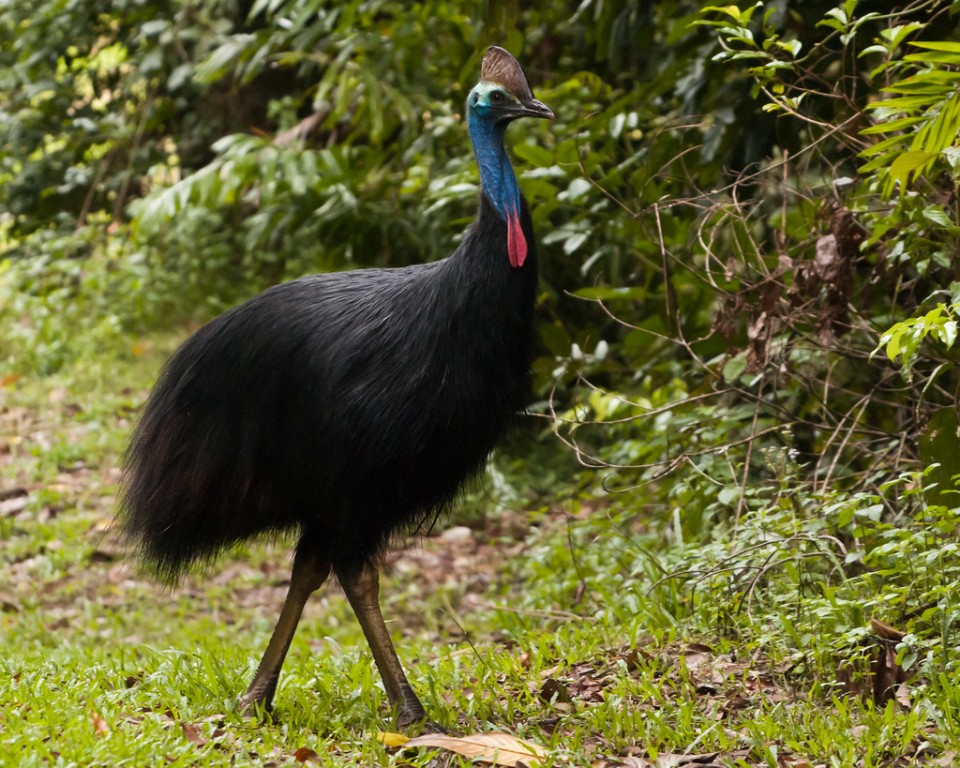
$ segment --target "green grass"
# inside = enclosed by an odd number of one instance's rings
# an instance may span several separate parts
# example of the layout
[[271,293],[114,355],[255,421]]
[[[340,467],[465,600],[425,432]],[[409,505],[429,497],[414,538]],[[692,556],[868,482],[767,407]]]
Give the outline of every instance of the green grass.
[[[454,520],[470,523],[472,538],[437,533],[391,558],[382,586],[383,607],[409,675],[434,721],[457,733],[499,730],[546,746],[555,765],[654,765],[658,755],[718,753],[713,763],[736,766],[865,766],[948,765],[960,748],[960,693],[951,674],[925,674],[908,682],[911,704],[873,705],[867,696],[837,694],[832,639],[797,641],[781,630],[798,619],[777,596],[791,592],[776,572],[758,594],[758,610],[739,612],[723,586],[664,576],[698,553],[676,546],[668,528],[633,511],[637,500],[596,498],[573,489],[573,461],[555,457],[535,474],[552,495],[523,488],[525,460],[502,457],[496,482],[473,494]],[[161,338],[142,358],[83,365],[41,381],[15,380],[0,390],[4,450],[0,455],[0,489],[22,488],[30,494],[24,508],[0,515],[0,591],[3,652],[0,656],[0,763],[19,766],[298,765],[296,752],[320,765],[432,765],[433,751],[387,750],[376,737],[392,727],[383,691],[357,624],[337,588],[330,584],[310,602],[284,669],[272,721],[244,720],[234,705],[252,675],[282,601],[290,558],[283,542],[252,544],[223,559],[206,577],[192,577],[173,591],[154,586],[119,550],[109,529],[116,488],[116,464],[136,411],[172,341]],[[567,471],[572,483],[557,484]]]

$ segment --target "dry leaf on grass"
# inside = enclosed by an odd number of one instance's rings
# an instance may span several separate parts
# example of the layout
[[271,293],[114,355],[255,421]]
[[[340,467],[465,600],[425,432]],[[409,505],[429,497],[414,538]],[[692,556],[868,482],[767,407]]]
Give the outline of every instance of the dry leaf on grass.
[[935,758],[931,765],[946,768],[957,765],[960,757],[956,751],[951,750],[943,753],[939,758]]
[[572,700],[571,694],[566,686],[554,677],[549,677],[544,682],[539,692],[539,696],[541,700],[547,703],[560,704],[570,704]]
[[778,759],[778,768],[814,768],[813,764],[805,758],[801,757],[785,755],[781,755]]
[[[522,766],[536,767],[547,754],[542,747],[504,733],[480,733],[462,737],[439,734],[426,734],[409,740],[397,746],[411,747],[422,746],[443,748],[474,760],[510,768],[518,768]],[[399,734],[379,734],[380,741],[390,746],[384,737]]]
[[684,754],[662,753],[653,761],[638,755],[629,756],[624,759],[624,768],[712,768],[720,765],[715,761],[721,756],[718,752],[699,754]]
[[303,764],[313,762],[320,762],[320,756],[315,750],[305,747],[301,747],[294,752],[293,755],[294,759],[299,763]]
[[6,593],[0,593],[0,612],[9,613],[15,613],[20,611],[20,607],[18,602],[15,597]]
[[110,736],[111,731],[109,725],[103,717],[97,711],[92,711],[90,715],[92,725],[97,736],[102,737]]
[[183,734],[188,741],[198,746],[203,746],[206,742],[196,725],[186,722],[182,722],[180,723]]
[[30,500],[27,495],[18,494],[0,501],[0,517],[15,517],[25,510],[28,505]]

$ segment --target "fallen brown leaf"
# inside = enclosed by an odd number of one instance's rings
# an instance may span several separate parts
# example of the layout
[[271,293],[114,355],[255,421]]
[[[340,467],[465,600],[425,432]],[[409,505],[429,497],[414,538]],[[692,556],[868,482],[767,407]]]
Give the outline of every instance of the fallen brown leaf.
[[105,719],[96,711],[92,711],[90,716],[94,731],[97,736],[103,737],[110,736],[111,730]]
[[940,757],[935,759],[932,765],[945,768],[949,768],[957,765],[957,761],[960,756],[956,751],[951,750],[943,753]]
[[778,768],[814,768],[811,762],[805,758],[785,755],[778,756]]
[[440,734],[427,734],[409,740],[404,747],[426,746],[446,749],[477,761],[513,768],[524,766],[536,767],[547,754],[543,748],[530,742],[524,741],[505,733],[480,733],[462,737],[458,737]]
[[906,710],[911,709],[911,695],[910,690],[906,685],[901,683],[901,684],[897,686],[894,696],[895,700]]
[[25,495],[15,495],[0,502],[0,516],[5,517],[13,517],[25,510],[29,502],[29,497]]
[[27,496],[29,492],[27,488],[17,486],[5,489],[0,488],[0,502],[6,501],[12,498],[24,496]]
[[185,722],[181,722],[181,728],[184,735],[190,742],[198,746],[205,745],[206,741],[201,735],[195,724]]
[[550,677],[543,684],[539,692],[539,696],[541,700],[547,703],[569,703],[573,700],[566,686],[559,682],[556,678]]
[[15,613],[20,611],[20,607],[18,602],[14,596],[4,593],[0,593],[0,611],[7,613]]
[[310,748],[302,747],[293,752],[293,757],[297,762],[302,764],[312,762],[319,762],[319,754]]
[[664,753],[659,754],[654,762],[644,757],[637,755],[628,756],[623,763],[626,768],[711,768],[720,765],[714,762],[719,756],[719,752],[699,754],[686,754]]

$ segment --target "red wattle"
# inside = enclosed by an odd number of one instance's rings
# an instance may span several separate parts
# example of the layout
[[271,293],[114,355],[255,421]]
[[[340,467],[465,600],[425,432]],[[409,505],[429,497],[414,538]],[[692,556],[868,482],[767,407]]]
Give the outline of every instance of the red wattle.
[[515,268],[522,267],[527,255],[527,243],[516,211],[512,211],[508,213],[507,219],[508,253],[511,266]]

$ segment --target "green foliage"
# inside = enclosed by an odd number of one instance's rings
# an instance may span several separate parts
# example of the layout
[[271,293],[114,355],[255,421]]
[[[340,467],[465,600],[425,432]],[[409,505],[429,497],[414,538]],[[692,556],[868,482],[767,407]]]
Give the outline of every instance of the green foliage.
[[[899,627],[896,663],[912,672],[944,732],[956,733],[956,646],[958,435],[960,272],[960,45],[955,24],[960,3],[940,0],[896,6],[841,0],[785,0],[704,6],[691,0],[484,4],[286,0],[91,4],[46,0],[0,7],[0,358],[8,378],[142,353],[142,334],[187,321],[201,321],[270,284],[316,270],[399,265],[442,257],[452,249],[476,206],[477,176],[460,113],[486,44],[503,43],[523,60],[536,93],[556,110],[558,121],[507,134],[537,229],[543,265],[534,427],[549,423],[569,454],[524,434],[500,458],[491,483],[470,505],[487,511],[489,487],[503,504],[528,504],[534,477],[571,512],[600,506],[607,514],[569,524],[570,550],[546,543],[524,564],[533,583],[526,607],[568,604],[587,581],[609,598],[589,604],[609,634],[711,628],[722,640],[781,654],[810,685],[834,693],[838,663],[857,665],[878,648],[870,618]],[[890,708],[858,714],[895,738],[913,739],[925,718],[919,707],[902,719]],[[761,753],[779,716],[745,724]],[[691,700],[663,728],[693,734]],[[516,638],[529,628],[520,617],[499,616],[503,637]],[[890,741],[869,746],[871,764],[884,764]]]
[[[197,99],[188,74],[178,69],[185,56],[201,55],[213,21],[200,4],[185,2],[157,3],[121,2],[112,4],[109,12],[100,10],[95,2],[6,4],[0,10],[0,112],[0,206],[6,213],[6,231],[18,239],[2,243],[15,254],[27,255],[44,244],[28,235],[65,236],[95,213],[108,214],[113,221],[122,221],[124,205],[140,191],[147,169],[166,161],[171,148],[158,139],[175,129],[190,134],[199,124],[187,115],[189,99]],[[155,18],[177,15],[187,28],[178,30]]]
[[[749,504],[731,535],[713,533],[715,543],[687,548],[674,575],[695,576],[701,602],[714,608],[718,624],[741,635],[745,624],[757,631],[747,616],[763,616],[768,624],[767,643],[778,644],[786,637],[801,661],[796,669],[829,681],[839,658],[851,663],[867,657],[878,645],[867,620],[878,619],[903,631],[897,646],[898,662],[906,672],[930,679],[941,673],[956,676],[959,660],[954,652],[959,611],[952,597],[960,586],[960,560],[956,532],[960,519],[960,508],[924,504],[921,493],[924,484],[919,474],[908,474],[880,485],[877,492],[796,497],[792,482],[783,481],[778,492]],[[865,678],[868,669],[862,665],[857,674]]]
[[620,505],[651,498],[681,554],[666,570],[696,584],[699,604],[714,610],[716,625],[743,639],[765,621],[764,643],[789,642],[814,677],[827,678],[839,658],[866,658],[877,645],[868,621],[874,618],[905,628],[896,659],[928,680],[956,665],[956,614],[948,597],[960,587],[956,562],[960,434],[957,430],[956,283],[960,263],[957,173],[951,159],[955,140],[956,50],[955,28],[942,22],[957,4],[940,3],[932,21],[908,9],[877,15],[849,2],[835,6],[705,7],[697,24],[718,38],[712,60],[752,81],[756,107],[778,119],[767,157],[724,178],[720,169],[690,167],[668,132],[656,136],[666,154],[653,177],[658,194],[646,199],[644,185],[619,187],[603,178],[599,184],[649,235],[634,257],[657,276],[622,288],[614,277],[576,293],[617,321],[604,329],[605,355],[583,355],[584,341],[549,371],[571,390],[555,389],[555,428],[583,464],[603,478],[597,485]]
[[[0,261],[0,312],[5,328],[0,341],[0,368],[15,378],[23,372],[45,376],[78,359],[88,360],[109,357],[128,358],[137,351],[126,326],[130,317],[149,317],[154,308],[149,305],[160,298],[151,293],[151,273],[142,260],[125,256],[120,241],[106,239],[98,228],[104,223],[93,221],[68,236],[43,237],[43,252],[27,259],[6,258]],[[89,257],[78,257],[76,251],[89,249]]]
[[[909,318],[895,324],[880,337],[880,345],[885,348],[887,356],[893,361],[900,355],[904,374],[908,375],[913,364],[917,359],[921,344],[929,337],[941,343],[945,350],[951,350],[957,338],[957,316],[960,311],[960,304],[954,303],[950,307],[940,302],[936,307],[920,317]],[[960,289],[960,284],[956,284],[954,289]]]
[[[956,169],[960,157],[954,144],[960,129],[960,50],[960,43],[944,41],[910,41],[911,46],[929,50],[904,56],[896,69],[889,64],[881,65],[873,74],[877,76],[888,72],[898,79],[884,87],[882,92],[895,95],[877,101],[868,106],[879,123],[862,130],[861,135],[893,134],[862,151],[861,156],[870,159],[861,169],[861,173],[877,172],[885,194],[888,198],[898,186],[903,189],[913,180],[930,174],[938,160],[947,167]],[[889,49],[881,44],[868,51],[889,54]],[[950,226],[948,220],[938,222]]]

